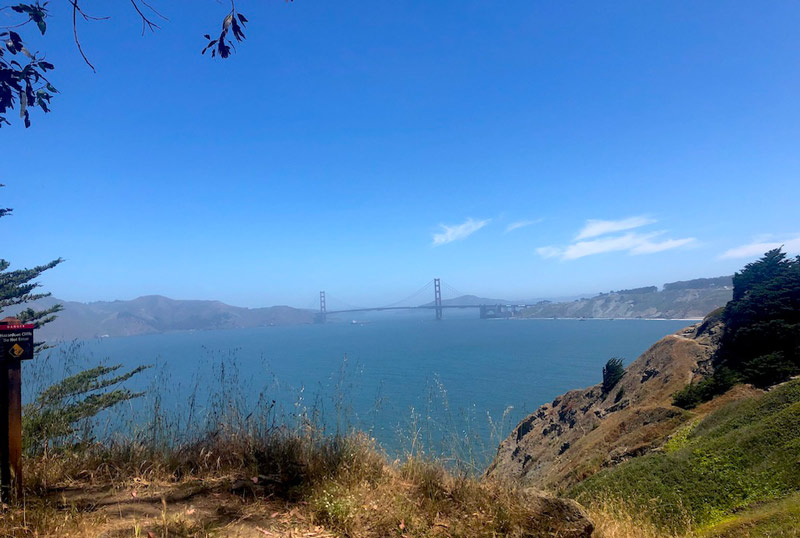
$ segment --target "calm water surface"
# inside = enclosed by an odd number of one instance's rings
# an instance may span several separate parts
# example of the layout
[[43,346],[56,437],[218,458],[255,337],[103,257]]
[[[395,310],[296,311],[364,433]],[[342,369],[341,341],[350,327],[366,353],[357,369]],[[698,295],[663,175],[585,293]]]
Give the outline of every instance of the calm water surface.
[[208,395],[217,392],[222,365],[245,406],[254,406],[259,393],[265,391],[283,409],[291,412],[297,402],[322,408],[330,425],[335,418],[337,402],[350,424],[369,430],[390,451],[401,449],[411,429],[413,411],[469,438],[484,450],[492,450],[487,414],[498,421],[508,410],[503,435],[529,412],[567,390],[589,386],[601,381],[601,368],[609,357],[623,357],[627,364],[662,337],[688,325],[691,321],[659,320],[485,320],[462,318],[437,321],[427,318],[377,318],[370,322],[178,333],[94,340],[83,344],[83,354],[131,366],[147,363],[158,365],[136,382],[142,389],[158,380],[165,408],[182,414],[191,395],[195,393],[199,407],[209,406]]

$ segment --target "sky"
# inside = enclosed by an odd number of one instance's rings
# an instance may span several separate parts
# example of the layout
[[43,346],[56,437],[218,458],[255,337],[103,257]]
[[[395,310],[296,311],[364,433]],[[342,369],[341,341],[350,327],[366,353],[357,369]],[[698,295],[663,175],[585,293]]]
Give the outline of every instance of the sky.
[[247,39],[227,61],[200,55],[206,33],[217,31],[228,4],[210,0],[152,0],[169,20],[146,36],[128,2],[86,1],[85,10],[111,19],[79,25],[81,43],[98,72],[85,65],[72,41],[71,14],[55,1],[46,36],[23,35],[57,67],[50,79],[59,90],[49,115],[33,114],[33,127],[24,130],[18,120],[0,130],[0,202],[15,212],[0,222],[0,253],[15,269],[62,257],[67,261],[40,278],[44,288],[63,300],[115,300],[157,293],[178,299],[215,299],[239,306],[314,306],[321,289],[354,305],[381,305],[405,297],[436,276],[463,293],[512,299],[573,296],[693,278],[730,274],[777,244],[800,255],[800,2],[655,0],[587,1],[394,0],[390,2],[239,0],[236,7],[248,17]]

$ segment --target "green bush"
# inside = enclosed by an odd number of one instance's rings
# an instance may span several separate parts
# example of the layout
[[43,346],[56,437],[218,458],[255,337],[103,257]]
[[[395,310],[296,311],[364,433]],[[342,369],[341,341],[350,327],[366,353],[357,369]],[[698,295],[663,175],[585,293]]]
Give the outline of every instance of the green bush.
[[602,370],[603,378],[602,389],[604,394],[608,394],[612,390],[625,374],[622,358],[610,358]]
[[728,390],[736,383],[739,378],[736,374],[725,366],[721,366],[715,372],[713,376],[702,380],[696,383],[691,383],[673,395],[673,405],[686,409],[691,409],[702,403],[710,400],[717,395],[722,394]]

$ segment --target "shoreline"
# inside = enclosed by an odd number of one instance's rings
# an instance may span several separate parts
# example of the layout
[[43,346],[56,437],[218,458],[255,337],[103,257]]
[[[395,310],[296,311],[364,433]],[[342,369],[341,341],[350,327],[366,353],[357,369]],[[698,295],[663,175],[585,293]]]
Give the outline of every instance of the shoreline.
[[[582,321],[602,320],[607,321],[688,321],[702,321],[704,317],[690,318],[642,318],[636,317],[632,318],[628,317],[620,317],[618,318],[606,317],[529,317],[517,317],[513,318],[506,318],[504,319],[525,320],[559,320]],[[496,318],[500,320],[504,318]]]

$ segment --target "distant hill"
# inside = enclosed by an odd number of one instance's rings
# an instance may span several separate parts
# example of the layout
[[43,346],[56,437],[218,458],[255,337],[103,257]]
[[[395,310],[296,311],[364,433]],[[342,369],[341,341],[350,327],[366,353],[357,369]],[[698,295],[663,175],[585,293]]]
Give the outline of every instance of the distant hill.
[[[188,300],[176,300],[152,294],[127,301],[103,301],[88,303],[63,301],[53,298],[46,298],[28,306],[35,308],[45,308],[57,303],[64,304],[64,310],[57,319],[37,332],[37,337],[48,341],[127,336],[178,331],[247,328],[274,325],[308,324],[313,322],[314,312],[285,306],[276,306],[252,309],[232,306],[218,301]],[[515,304],[536,304],[523,312],[524,317],[608,318],[698,318],[725,304],[732,296],[732,278],[728,276],[667,283],[660,292],[656,286],[616,291],[567,302],[555,302],[536,300],[508,300],[467,295],[442,301],[445,305]],[[13,310],[7,309],[6,313],[13,314]]]
[[[725,305],[732,298],[732,276],[724,276],[666,283],[661,291],[656,285],[601,293],[593,297],[564,301],[556,301],[537,299],[507,299],[489,298],[467,295],[441,301],[443,305],[494,305],[498,304],[511,305],[535,305],[523,311],[523,317],[542,318],[668,318],[701,318],[713,310]],[[433,306],[433,301],[422,306]]]
[[726,304],[732,297],[732,276],[716,277],[666,283],[660,292],[656,286],[636,288],[603,293],[591,298],[584,298],[569,302],[558,302],[542,301],[524,311],[523,316],[537,318],[657,318],[701,318],[710,312]]
[[86,303],[63,301],[51,297],[26,306],[40,309],[60,302],[65,307],[56,320],[37,331],[37,337],[47,341],[81,339],[109,336],[114,337],[178,331],[244,328],[277,325],[313,323],[313,312],[285,306],[276,306],[252,309],[232,306],[218,301],[186,300],[175,300],[161,296],[142,296],[134,300]]

